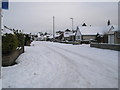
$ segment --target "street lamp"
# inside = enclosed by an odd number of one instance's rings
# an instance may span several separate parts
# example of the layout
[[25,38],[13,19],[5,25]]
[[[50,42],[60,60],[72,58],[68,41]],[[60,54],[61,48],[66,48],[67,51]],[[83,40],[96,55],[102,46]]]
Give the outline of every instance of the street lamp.
[[55,39],[55,17],[53,15],[53,42]]
[[72,20],[72,32],[73,30],[73,18],[69,18]]

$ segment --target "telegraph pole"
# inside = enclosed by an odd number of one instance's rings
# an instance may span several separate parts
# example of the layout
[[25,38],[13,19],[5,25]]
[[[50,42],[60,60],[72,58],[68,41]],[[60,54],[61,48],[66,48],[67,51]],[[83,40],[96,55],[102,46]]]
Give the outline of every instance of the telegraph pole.
[[[72,20],[72,33],[73,31],[73,18],[69,18]],[[74,42],[74,37],[72,37],[72,38]]]
[[53,42],[55,39],[55,17],[53,15]]
[[73,18],[69,18],[72,20],[72,32],[73,30]]
[[[1,35],[2,27],[2,8],[1,10],[2,6],[1,8],[2,4],[0,2],[0,47],[1,51],[0,52],[0,66],[2,66],[2,35],[1,37],[2,33]],[[1,74],[0,75],[0,80],[1,78]],[[0,71],[1,72],[1,69]]]

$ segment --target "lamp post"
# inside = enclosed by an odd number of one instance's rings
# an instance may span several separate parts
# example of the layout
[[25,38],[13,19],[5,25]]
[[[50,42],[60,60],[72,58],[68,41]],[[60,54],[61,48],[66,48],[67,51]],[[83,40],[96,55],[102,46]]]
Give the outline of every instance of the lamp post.
[[[72,33],[73,31],[73,18],[69,18],[72,20]],[[72,36],[73,41],[74,41],[74,37]]]
[[55,22],[54,23],[55,19],[54,21],[55,17],[53,15],[53,42],[55,39],[55,24],[54,26]]

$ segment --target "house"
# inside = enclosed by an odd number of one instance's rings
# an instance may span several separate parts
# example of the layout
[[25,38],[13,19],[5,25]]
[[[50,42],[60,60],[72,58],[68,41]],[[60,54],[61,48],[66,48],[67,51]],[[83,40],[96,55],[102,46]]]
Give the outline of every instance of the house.
[[47,32],[43,34],[42,32],[37,32],[39,33],[35,33],[34,37],[35,35],[34,40],[39,41],[48,41],[49,37],[51,37],[51,34],[47,33]]
[[75,37],[75,41],[81,41],[82,40],[82,36],[79,28],[78,25],[76,30]]
[[63,36],[63,32],[60,33],[56,32],[54,36],[54,37],[53,39],[53,35],[51,35],[47,38],[50,40],[47,41],[59,41],[57,42],[63,41],[64,37]]
[[89,25],[91,26],[83,26],[77,27],[76,34],[75,36],[77,41],[79,39],[81,41],[89,41],[97,39],[96,38],[97,33],[98,34],[102,37],[104,34],[108,32],[108,27],[106,26],[102,27],[94,26]]
[[67,41],[74,41],[75,39],[75,32],[68,29],[66,29],[64,33],[64,40]]
[[118,30],[118,26],[112,25],[111,25],[109,30],[108,33],[108,43],[113,44],[120,44],[120,32]]

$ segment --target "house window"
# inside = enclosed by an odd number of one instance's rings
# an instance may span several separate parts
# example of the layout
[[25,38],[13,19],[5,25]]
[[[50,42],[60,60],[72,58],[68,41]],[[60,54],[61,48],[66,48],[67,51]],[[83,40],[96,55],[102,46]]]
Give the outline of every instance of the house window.
[[80,40],[80,36],[77,36],[77,40]]

